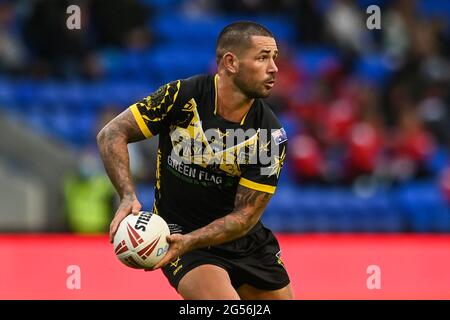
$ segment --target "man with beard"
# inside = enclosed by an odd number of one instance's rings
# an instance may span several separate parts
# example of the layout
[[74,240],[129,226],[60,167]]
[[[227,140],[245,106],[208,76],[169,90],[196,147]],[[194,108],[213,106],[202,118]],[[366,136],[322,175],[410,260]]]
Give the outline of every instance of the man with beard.
[[293,299],[289,278],[282,261],[280,247],[272,232],[261,223],[260,218],[275,190],[286,154],[287,137],[277,118],[263,99],[269,96],[278,71],[275,61],[278,51],[274,37],[267,28],[252,22],[237,22],[224,27],[218,38],[216,48],[218,72],[215,76],[200,75],[164,85],[148,97],[131,106],[106,125],[99,133],[97,139],[106,170],[122,201],[110,226],[111,242],[120,223],[128,214],[136,214],[141,208],[130,174],[127,144],[160,134],[153,213],[161,215],[169,224],[172,233],[167,239],[169,246],[167,254],[153,269],[161,268],[171,284],[184,299]]

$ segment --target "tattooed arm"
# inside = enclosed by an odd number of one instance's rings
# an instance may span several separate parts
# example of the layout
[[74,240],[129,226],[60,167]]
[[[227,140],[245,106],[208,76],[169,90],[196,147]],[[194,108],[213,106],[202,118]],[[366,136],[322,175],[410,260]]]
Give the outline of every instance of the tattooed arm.
[[243,236],[257,223],[270,199],[271,194],[247,188],[243,186],[239,185],[237,191],[235,199],[235,208],[231,213],[221,218],[217,219],[208,225],[200,229],[195,230],[187,235],[189,237],[187,241],[190,250],[217,245],[234,240]]
[[168,241],[170,245],[169,250],[166,255],[153,269],[156,269],[165,265],[185,253],[192,250],[217,245],[237,239],[243,236],[257,223],[260,218],[272,195],[268,193],[255,190],[239,185],[237,191],[235,199],[235,208],[230,214],[218,219],[203,227],[185,235],[175,234],[168,237]]
[[137,213],[141,209],[141,205],[136,197],[135,190],[131,177],[129,165],[129,156],[127,144],[145,139],[130,110],[127,109],[111,121],[101,130],[97,136],[97,142],[102,159],[107,173],[112,183],[116,189],[121,199],[120,205],[110,225],[110,240],[112,243],[114,235],[121,221],[130,213]]

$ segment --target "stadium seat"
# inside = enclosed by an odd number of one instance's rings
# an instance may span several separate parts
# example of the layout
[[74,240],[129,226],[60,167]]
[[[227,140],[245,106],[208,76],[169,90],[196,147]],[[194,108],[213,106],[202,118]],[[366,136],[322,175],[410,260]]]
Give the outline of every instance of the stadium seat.
[[416,2],[416,7],[418,11],[419,12],[424,15],[430,17],[436,17],[447,18],[447,22],[450,17],[450,2],[445,0],[430,1],[424,0],[420,0]]
[[153,207],[154,195],[154,188],[153,184],[149,184],[141,183],[139,185],[138,183],[136,190],[137,196],[142,206],[142,210],[147,211],[151,211]]
[[355,73],[358,77],[363,79],[368,80],[378,85],[382,85],[386,83],[393,70],[393,67],[391,67],[387,58],[382,55],[375,55],[364,56],[359,59],[356,64],[355,69]]
[[10,82],[5,80],[1,80],[0,83],[0,108],[10,108],[14,104],[15,96],[15,92],[14,87]]
[[338,62],[338,58],[335,50],[329,48],[319,47],[299,47],[296,51],[295,61],[299,68],[305,71],[306,75],[310,77],[317,77],[321,75],[327,68],[336,65]]
[[190,48],[193,44],[213,48],[215,45],[216,39],[221,30],[227,25],[235,21],[244,20],[251,20],[262,24],[271,30],[278,41],[287,43],[292,42],[295,37],[295,30],[292,23],[289,19],[270,16],[256,16],[246,17],[229,15],[200,17],[192,17],[181,14],[173,14],[169,20],[166,16],[160,16],[150,21],[149,26],[154,33],[159,36],[161,41],[165,43],[183,43]]
[[431,181],[427,182],[417,183],[408,183],[400,187],[398,193],[398,197],[401,206],[408,218],[412,230],[418,232],[431,232],[446,231],[450,230],[450,208],[445,202],[442,195],[438,189],[437,184]]

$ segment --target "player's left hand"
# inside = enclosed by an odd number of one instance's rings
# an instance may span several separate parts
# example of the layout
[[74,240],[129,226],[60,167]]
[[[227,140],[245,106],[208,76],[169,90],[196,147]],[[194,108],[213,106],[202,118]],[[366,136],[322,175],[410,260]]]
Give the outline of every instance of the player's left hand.
[[188,251],[188,245],[187,241],[188,237],[186,235],[178,234],[173,234],[166,237],[167,241],[169,245],[169,249],[161,261],[150,270],[155,270],[164,266],[173,261],[174,261]]

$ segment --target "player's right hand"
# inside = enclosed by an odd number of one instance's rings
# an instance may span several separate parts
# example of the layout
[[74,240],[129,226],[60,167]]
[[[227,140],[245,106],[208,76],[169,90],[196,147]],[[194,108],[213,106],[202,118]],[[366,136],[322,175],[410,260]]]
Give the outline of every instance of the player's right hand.
[[121,201],[118,209],[115,214],[110,226],[109,234],[110,242],[113,243],[114,236],[117,231],[118,227],[120,223],[125,217],[131,213],[135,215],[139,214],[142,207],[135,194],[125,196]]

